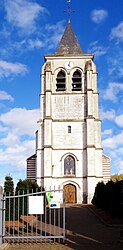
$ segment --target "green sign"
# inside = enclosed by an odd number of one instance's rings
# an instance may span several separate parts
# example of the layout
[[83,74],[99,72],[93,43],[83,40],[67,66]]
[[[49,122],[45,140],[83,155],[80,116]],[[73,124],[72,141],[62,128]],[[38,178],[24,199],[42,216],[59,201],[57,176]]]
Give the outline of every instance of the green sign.
[[53,197],[52,192],[48,192],[47,195],[48,204],[50,201],[51,203],[51,201]]

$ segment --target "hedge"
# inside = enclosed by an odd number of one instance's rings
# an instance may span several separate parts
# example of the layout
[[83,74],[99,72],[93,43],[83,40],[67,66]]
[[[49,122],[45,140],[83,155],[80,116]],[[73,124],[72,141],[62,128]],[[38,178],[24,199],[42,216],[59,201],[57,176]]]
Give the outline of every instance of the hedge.
[[99,182],[96,187],[95,190],[95,192],[92,200],[92,204],[93,204],[97,207],[102,209],[106,212],[110,214],[112,217],[116,217],[123,218],[123,180],[115,182],[111,181],[107,182],[109,183],[104,184],[103,182]]

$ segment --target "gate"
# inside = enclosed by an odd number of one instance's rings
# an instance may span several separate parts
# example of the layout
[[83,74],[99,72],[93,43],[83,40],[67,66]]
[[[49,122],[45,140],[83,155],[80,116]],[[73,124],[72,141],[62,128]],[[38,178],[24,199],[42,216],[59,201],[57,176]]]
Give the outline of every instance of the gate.
[[[47,191],[42,191],[34,193],[23,193],[21,196],[18,192],[18,195],[12,196],[1,195],[0,198],[0,225],[2,225],[2,228],[0,232],[0,243],[11,242],[20,242],[24,243],[33,242],[39,243],[40,242],[53,242],[57,241],[60,242],[64,242],[65,238],[65,195],[64,190],[51,190]],[[2,224],[1,222],[2,218]]]

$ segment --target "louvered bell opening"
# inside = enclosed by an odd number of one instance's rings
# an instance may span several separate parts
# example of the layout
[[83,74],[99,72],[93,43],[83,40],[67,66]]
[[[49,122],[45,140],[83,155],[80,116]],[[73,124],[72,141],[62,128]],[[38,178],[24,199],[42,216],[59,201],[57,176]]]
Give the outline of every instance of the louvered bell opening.
[[56,81],[57,81],[56,86],[56,91],[65,91],[66,89],[66,83],[65,85],[66,80],[65,73],[62,71],[60,71],[57,76]]
[[82,87],[82,82],[80,81],[82,81],[81,77],[81,73],[78,71],[77,71],[73,74],[72,83],[73,81],[72,86],[72,91],[81,91]]

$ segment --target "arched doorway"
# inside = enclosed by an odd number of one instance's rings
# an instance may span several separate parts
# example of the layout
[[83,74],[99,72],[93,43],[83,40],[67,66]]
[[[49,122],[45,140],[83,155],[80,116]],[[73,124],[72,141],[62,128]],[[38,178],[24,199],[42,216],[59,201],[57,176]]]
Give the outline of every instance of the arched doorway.
[[72,184],[68,184],[64,186],[65,194],[65,199],[66,203],[76,203],[76,187]]

